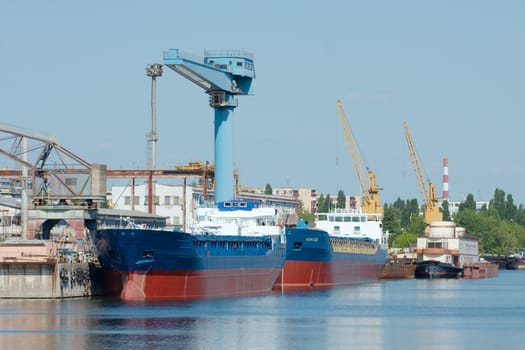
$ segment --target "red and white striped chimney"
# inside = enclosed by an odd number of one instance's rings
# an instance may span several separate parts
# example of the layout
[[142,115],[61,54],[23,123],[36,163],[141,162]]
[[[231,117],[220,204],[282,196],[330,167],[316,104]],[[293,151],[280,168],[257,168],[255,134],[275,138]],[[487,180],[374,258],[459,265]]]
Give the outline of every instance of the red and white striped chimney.
[[448,158],[443,158],[443,192],[442,199],[443,201],[446,200],[448,201],[449,194],[448,187]]

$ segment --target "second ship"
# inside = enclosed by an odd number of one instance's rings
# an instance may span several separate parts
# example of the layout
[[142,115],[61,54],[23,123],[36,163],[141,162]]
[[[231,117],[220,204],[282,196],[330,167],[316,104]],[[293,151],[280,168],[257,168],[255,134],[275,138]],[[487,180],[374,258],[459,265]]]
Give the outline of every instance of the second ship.
[[356,210],[340,210],[329,213],[320,213],[316,214],[315,228],[308,227],[307,223],[300,223],[295,227],[286,228],[286,260],[283,270],[276,283],[274,289],[297,289],[324,288],[341,285],[369,282],[378,280],[387,258],[388,247],[387,243],[388,235],[383,229],[379,215],[368,215]]

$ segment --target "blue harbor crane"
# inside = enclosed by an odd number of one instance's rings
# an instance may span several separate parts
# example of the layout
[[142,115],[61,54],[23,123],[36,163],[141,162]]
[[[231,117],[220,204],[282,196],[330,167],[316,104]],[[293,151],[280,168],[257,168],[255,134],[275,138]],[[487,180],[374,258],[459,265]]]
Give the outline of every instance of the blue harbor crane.
[[209,97],[209,104],[215,111],[214,129],[215,143],[215,202],[219,202],[234,199],[233,162],[233,111],[237,104],[236,95],[252,95],[252,84],[255,74],[253,56],[243,50],[221,50],[205,51],[203,58],[182,52],[178,49],[170,49],[164,53],[163,61],[165,65],[205,90]]

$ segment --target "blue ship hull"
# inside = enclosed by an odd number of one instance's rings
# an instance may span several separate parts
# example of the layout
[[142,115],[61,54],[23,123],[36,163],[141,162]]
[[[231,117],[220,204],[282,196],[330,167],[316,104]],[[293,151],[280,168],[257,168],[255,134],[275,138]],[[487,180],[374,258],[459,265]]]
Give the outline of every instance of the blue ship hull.
[[352,238],[330,237],[326,231],[303,227],[295,227],[286,229],[287,248],[285,265],[282,273],[279,277],[274,288],[297,288],[302,289],[306,288],[327,287],[374,281],[378,280],[387,258],[387,248],[369,240]]
[[141,229],[104,229],[96,232],[93,236],[100,262],[107,276],[106,282],[113,294],[118,294],[125,300],[178,299],[189,299],[236,296],[266,292],[270,291],[282,268],[285,256],[285,246],[268,236],[256,237],[201,235],[191,235],[186,233]]

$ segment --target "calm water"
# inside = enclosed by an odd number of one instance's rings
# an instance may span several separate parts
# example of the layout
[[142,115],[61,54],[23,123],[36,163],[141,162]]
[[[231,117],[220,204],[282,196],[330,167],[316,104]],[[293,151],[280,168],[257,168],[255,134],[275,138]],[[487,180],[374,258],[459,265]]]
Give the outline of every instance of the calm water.
[[181,303],[149,303],[133,304],[101,298],[58,301],[40,300],[0,300],[0,349],[256,349],[506,349],[525,349],[525,271],[501,271],[498,278],[478,280],[407,280],[391,281],[305,293],[275,293],[266,296]]

